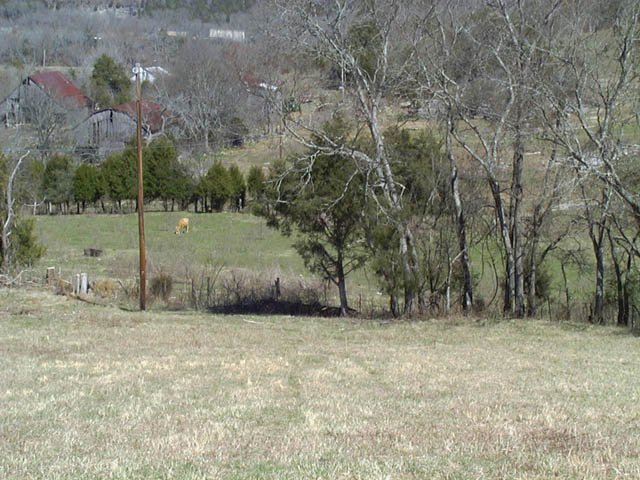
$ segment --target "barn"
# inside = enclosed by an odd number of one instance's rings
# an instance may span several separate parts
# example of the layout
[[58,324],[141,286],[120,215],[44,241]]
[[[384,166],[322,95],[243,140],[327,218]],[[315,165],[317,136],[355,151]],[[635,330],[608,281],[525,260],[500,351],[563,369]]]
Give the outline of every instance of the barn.
[[[112,152],[122,150],[127,142],[136,135],[137,114],[136,114],[136,101],[134,101],[95,111],[82,122],[74,128],[74,138],[79,149],[86,152],[91,152],[93,159],[102,158]],[[166,109],[160,104],[149,101],[142,101],[142,119],[141,128],[143,137],[147,139],[156,134],[164,132],[169,119]]]
[[29,76],[0,103],[0,118],[6,127],[32,122],[34,116],[42,116],[44,109],[48,112],[53,109],[62,115],[66,114],[72,111],[81,112],[90,112],[92,107],[92,101],[75,85],[62,72],[56,71],[35,72]]

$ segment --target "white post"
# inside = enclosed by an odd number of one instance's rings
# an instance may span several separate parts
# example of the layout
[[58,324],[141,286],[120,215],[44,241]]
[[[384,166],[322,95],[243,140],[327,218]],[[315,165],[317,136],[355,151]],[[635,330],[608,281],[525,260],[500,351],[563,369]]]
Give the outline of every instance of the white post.
[[88,278],[87,273],[81,273],[80,276],[81,280],[80,281],[80,293],[84,295],[86,295],[88,290]]

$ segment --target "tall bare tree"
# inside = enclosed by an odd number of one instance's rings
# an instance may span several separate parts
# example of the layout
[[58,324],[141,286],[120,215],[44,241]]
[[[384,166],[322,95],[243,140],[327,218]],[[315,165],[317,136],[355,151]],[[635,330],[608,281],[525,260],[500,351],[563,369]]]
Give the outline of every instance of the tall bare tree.
[[[4,191],[2,206],[2,223],[1,244],[0,244],[2,255],[2,273],[7,273],[11,263],[11,245],[10,238],[15,221],[14,198],[14,183],[23,161],[31,153],[28,151],[20,156],[12,167],[8,176],[3,183]],[[7,160],[3,158],[0,159],[3,163]]]
[[[421,62],[422,84],[435,93],[446,113],[448,132],[456,147],[468,153],[483,173],[487,183],[496,218],[496,227],[501,244],[504,261],[504,311],[519,317],[526,314],[525,275],[526,257],[523,219],[525,212],[525,155],[529,145],[535,138],[540,121],[533,107],[540,96],[536,83],[540,71],[546,68],[548,44],[556,38],[554,19],[557,14],[558,1],[514,2],[498,0],[477,2],[472,7],[464,2],[448,2],[440,9],[433,30],[431,50],[427,47],[418,52]],[[452,161],[452,173],[456,167]]]
[[[578,8],[568,12],[564,40],[548,47],[554,58],[552,74],[539,78],[540,89],[544,94],[544,101],[538,105],[546,122],[547,139],[562,155],[558,158],[589,181],[582,192],[586,220],[595,258],[594,300],[592,307],[592,320],[598,323],[604,322],[605,282],[605,241],[609,238],[613,271],[617,280],[618,312],[619,324],[628,322],[628,293],[624,264],[633,265],[640,252],[637,244],[640,231],[640,198],[638,194],[637,159],[640,152],[637,134],[639,124],[640,52],[640,4],[635,1],[622,0],[612,3],[599,28],[594,26],[591,18]],[[615,239],[611,232],[615,225],[623,225]],[[621,250],[627,257],[627,262],[620,261],[619,254]],[[619,202],[612,195],[621,201],[625,208],[611,208]]]
[[547,122],[548,139],[565,153],[565,161],[575,167],[609,185],[629,208],[636,223],[640,229],[640,200],[632,175],[626,175],[634,170],[633,163],[640,150],[630,133],[630,125],[639,126],[640,98],[637,91],[640,86],[640,55],[640,5],[637,1],[618,1],[618,7],[611,21],[614,25],[605,32],[589,30],[586,25],[591,21],[580,12],[573,12],[564,42],[554,45],[554,75],[540,79],[540,87],[545,96],[545,102],[540,104],[544,117]]
[[[284,24],[292,47],[303,55],[308,64],[310,56],[316,63],[328,65],[331,70],[339,72],[341,93],[323,103],[324,110],[348,112],[349,117],[359,120],[357,131],[366,132],[372,148],[342,143],[326,136],[305,117],[283,116],[285,125],[289,133],[311,150],[354,160],[368,180],[366,186],[369,200],[377,205],[379,217],[393,226],[397,236],[404,294],[403,312],[412,313],[420,303],[421,268],[412,226],[403,215],[403,188],[398,181],[389,157],[383,131],[383,114],[386,99],[399,91],[405,85],[410,56],[406,48],[406,31],[419,27],[419,18],[414,16],[413,2],[396,0],[386,1],[373,0],[364,2],[345,0],[330,2],[319,0],[305,0],[285,1],[275,0],[274,4]],[[311,132],[321,142],[313,142]],[[307,157],[312,163],[314,155]]]
[[158,85],[160,101],[176,116],[184,138],[193,150],[209,152],[222,141],[225,127],[234,116],[239,114],[243,89],[240,79],[228,67],[220,49],[211,43],[194,40],[186,42],[179,54],[175,65],[171,67],[171,75]]

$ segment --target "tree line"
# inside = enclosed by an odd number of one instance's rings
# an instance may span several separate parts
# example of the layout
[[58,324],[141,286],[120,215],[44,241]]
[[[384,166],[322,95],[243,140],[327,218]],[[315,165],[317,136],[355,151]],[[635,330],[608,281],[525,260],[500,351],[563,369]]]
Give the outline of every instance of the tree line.
[[[88,207],[97,212],[118,213],[137,208],[135,201],[137,197],[137,149],[131,141],[123,151],[112,153],[101,164],[79,163],[71,156],[64,154],[54,154],[44,162],[34,158],[26,165],[20,186],[23,203],[34,207],[33,213],[84,213]],[[243,210],[247,192],[247,180],[237,165],[224,166],[220,161],[214,162],[200,178],[194,178],[188,171],[184,163],[179,161],[177,149],[172,141],[165,136],[155,139],[143,148],[144,182],[145,202],[158,202],[165,211],[184,210],[193,205],[196,212],[221,211],[227,207],[233,210]],[[261,168],[254,166],[249,172],[249,180],[261,174]]]
[[[311,116],[293,115],[281,108],[281,121],[307,151],[272,172],[272,223],[285,231],[293,224],[307,233],[306,243],[298,247],[309,266],[341,284],[340,257],[350,250],[356,263],[359,247],[381,255],[374,262],[379,282],[390,296],[390,309],[397,314],[411,314],[437,304],[448,309],[458,304],[463,311],[498,301],[505,316],[536,316],[552,282],[565,289],[565,315],[570,315],[573,304],[566,271],[594,265],[590,321],[605,322],[605,303],[613,309],[616,323],[629,326],[639,312],[637,274],[640,200],[634,166],[640,152],[640,125],[638,113],[640,12],[639,2],[622,0],[603,4],[591,1],[404,1],[339,2],[273,0],[267,8],[276,13],[282,28],[269,45],[271,61],[296,71],[282,87],[294,96],[302,94],[303,76],[316,75],[339,89]],[[414,164],[412,152],[422,136],[403,127],[418,120],[440,144]],[[339,227],[343,203],[351,203],[351,217],[358,216],[364,224],[351,237]],[[477,278],[490,264],[495,278],[495,292],[479,295]],[[334,168],[335,187],[325,190],[326,158]],[[407,104],[406,115],[389,116],[389,106]],[[344,115],[351,127],[337,130],[332,122]]]

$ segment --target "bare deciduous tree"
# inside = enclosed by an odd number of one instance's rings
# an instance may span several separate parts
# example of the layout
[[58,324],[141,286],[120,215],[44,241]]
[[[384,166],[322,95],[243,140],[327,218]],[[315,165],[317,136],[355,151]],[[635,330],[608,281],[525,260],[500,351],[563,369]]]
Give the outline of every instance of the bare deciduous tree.
[[159,98],[169,111],[176,115],[184,136],[194,149],[209,152],[216,144],[220,145],[227,122],[241,110],[241,93],[243,89],[239,78],[228,68],[220,50],[213,44],[194,41],[186,43],[179,55],[176,64],[171,67],[171,75],[159,86]]
[[[438,13],[431,45],[418,50],[421,69],[421,82],[427,91],[432,91],[445,111],[449,135],[457,147],[471,156],[485,176],[493,204],[504,261],[504,311],[519,317],[526,314],[525,267],[527,256],[525,241],[525,155],[528,145],[536,141],[540,120],[534,108],[540,97],[536,81],[547,64],[547,45],[557,37],[554,25],[558,2],[547,0],[527,2],[482,1],[472,9],[459,2],[449,2]],[[454,145],[450,145],[452,172],[456,172]],[[540,223],[540,213],[551,211],[548,207],[537,210],[536,224]],[[465,224],[459,221],[459,239]],[[546,152],[552,158],[556,153]],[[537,248],[535,242],[529,245]]]
[[585,30],[586,17],[576,12],[564,43],[553,45],[555,61],[553,75],[542,79],[540,83],[545,95],[545,102],[541,104],[549,135],[549,140],[565,152],[567,162],[610,186],[629,208],[640,229],[640,197],[625,173],[630,170],[630,163],[638,153],[639,147],[630,143],[628,131],[630,125],[638,125],[639,100],[638,91],[640,76],[638,57],[640,45],[640,3],[624,1],[615,17],[614,27],[605,34]]
[[[331,112],[346,111],[359,121],[356,130],[365,132],[371,143],[371,150],[352,144],[347,145],[328,137],[304,117],[283,115],[289,133],[309,149],[354,160],[368,180],[366,187],[369,199],[377,205],[380,218],[392,225],[397,235],[404,293],[404,313],[412,313],[421,301],[421,264],[412,227],[403,215],[403,186],[399,184],[390,161],[384,136],[382,120],[386,99],[398,92],[406,82],[410,56],[406,47],[406,31],[419,27],[419,18],[412,15],[413,3],[399,0],[358,2],[340,0],[332,3],[318,0],[300,0],[285,2],[276,0],[274,3],[284,24],[293,48],[301,52],[307,62],[310,55],[316,62],[340,71],[342,94],[321,103],[323,108]],[[313,142],[311,134],[322,142]]]
[[7,273],[11,263],[11,247],[10,238],[15,219],[14,202],[14,197],[13,192],[14,186],[14,182],[24,159],[31,153],[28,151],[20,156],[11,170],[11,172],[6,180],[5,191],[3,197],[4,202],[3,209],[1,247],[3,260],[2,265],[2,270],[5,275]]

